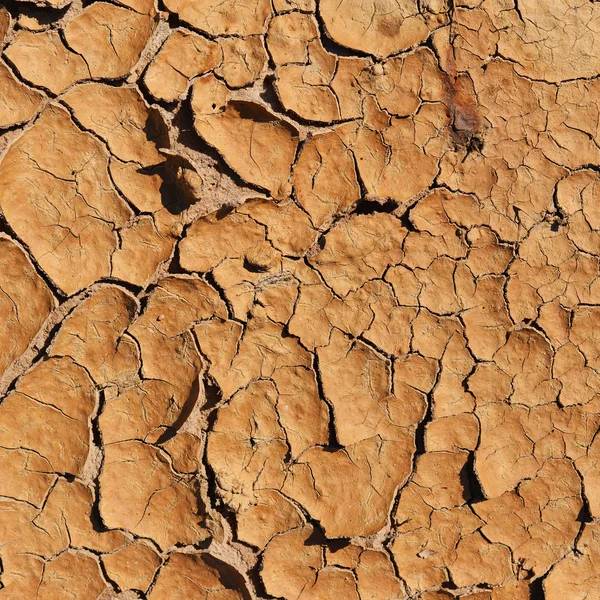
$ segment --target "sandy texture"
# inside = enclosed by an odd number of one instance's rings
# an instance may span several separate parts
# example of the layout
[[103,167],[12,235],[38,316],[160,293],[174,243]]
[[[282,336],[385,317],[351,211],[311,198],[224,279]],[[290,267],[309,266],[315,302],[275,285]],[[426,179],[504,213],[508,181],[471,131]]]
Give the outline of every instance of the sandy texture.
[[600,109],[600,2],[585,0],[162,0],[12,0],[0,12],[0,600],[269,600],[600,600]]

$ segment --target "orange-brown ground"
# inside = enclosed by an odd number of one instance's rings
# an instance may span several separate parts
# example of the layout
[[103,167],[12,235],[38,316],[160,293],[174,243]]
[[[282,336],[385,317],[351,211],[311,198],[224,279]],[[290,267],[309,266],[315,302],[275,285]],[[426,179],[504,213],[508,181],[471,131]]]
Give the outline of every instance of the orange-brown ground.
[[11,0],[0,14],[0,600],[196,600],[600,600],[600,173],[600,3],[588,0],[226,0]]

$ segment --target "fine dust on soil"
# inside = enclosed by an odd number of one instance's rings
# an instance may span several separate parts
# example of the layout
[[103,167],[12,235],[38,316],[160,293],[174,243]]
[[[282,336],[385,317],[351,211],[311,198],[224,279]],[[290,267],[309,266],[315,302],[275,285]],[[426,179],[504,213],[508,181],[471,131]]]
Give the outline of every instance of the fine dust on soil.
[[209,600],[600,600],[600,147],[600,3],[584,0],[13,0],[0,6],[0,577],[0,599],[78,600],[203,598]]

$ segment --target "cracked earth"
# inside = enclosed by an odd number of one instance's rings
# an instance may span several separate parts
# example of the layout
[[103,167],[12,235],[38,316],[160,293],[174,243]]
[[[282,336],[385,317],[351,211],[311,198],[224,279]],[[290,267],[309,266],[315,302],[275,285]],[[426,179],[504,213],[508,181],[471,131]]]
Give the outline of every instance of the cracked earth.
[[176,598],[219,600],[600,600],[600,158],[600,3],[587,0],[270,0],[13,0],[0,5],[0,594],[2,600],[169,600]]

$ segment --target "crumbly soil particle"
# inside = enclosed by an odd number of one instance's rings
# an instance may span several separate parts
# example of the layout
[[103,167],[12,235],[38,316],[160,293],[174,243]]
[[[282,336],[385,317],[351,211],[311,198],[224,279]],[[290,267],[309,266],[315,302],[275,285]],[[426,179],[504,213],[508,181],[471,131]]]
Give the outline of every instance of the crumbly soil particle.
[[178,598],[221,600],[600,600],[600,115],[600,3],[588,0],[170,0],[11,0],[0,9],[0,600],[170,600]]

